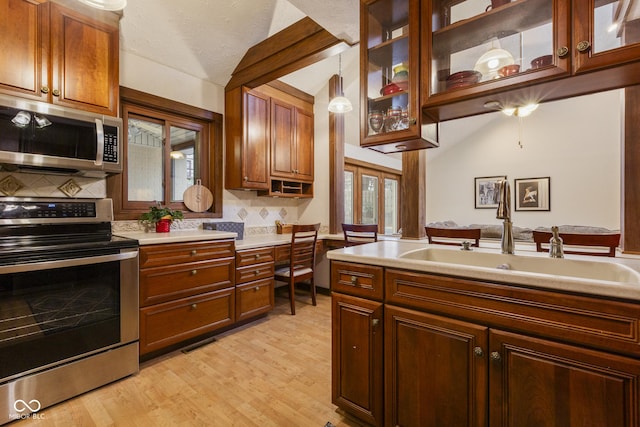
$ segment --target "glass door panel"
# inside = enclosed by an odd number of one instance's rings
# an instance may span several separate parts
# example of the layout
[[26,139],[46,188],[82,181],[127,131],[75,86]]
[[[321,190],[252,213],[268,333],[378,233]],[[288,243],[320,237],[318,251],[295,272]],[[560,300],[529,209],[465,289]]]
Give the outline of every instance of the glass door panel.
[[164,201],[163,182],[163,138],[164,125],[141,118],[134,118],[130,115],[128,121],[128,142],[127,146],[128,154],[127,170],[128,186],[128,201]]
[[464,1],[438,0],[431,0],[432,20],[432,47],[430,85],[430,95],[460,90],[485,82],[489,83],[518,76],[530,76],[537,71],[550,68],[555,64],[554,27],[554,2],[550,0],[468,0]]
[[384,234],[393,234],[397,232],[399,228],[399,213],[398,211],[399,201],[398,180],[394,179],[384,178]]
[[628,32],[633,31],[637,32],[640,25],[640,2],[633,0],[623,0],[619,1],[596,1],[594,4],[594,27],[593,45],[592,49],[594,54],[600,53],[619,48],[639,41],[637,39],[629,41]]
[[361,223],[366,224],[378,224],[378,186],[379,184],[378,177],[363,174],[361,184],[362,211],[361,214]]
[[194,184],[195,168],[196,147],[199,147],[199,132],[175,126],[170,126],[170,140],[171,150],[170,154],[171,164],[171,202],[178,202],[183,200],[183,194],[186,189]]

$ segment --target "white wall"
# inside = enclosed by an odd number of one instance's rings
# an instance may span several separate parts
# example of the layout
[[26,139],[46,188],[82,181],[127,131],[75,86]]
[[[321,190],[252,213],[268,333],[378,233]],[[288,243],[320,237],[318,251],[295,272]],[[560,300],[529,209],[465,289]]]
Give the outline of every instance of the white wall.
[[615,229],[620,229],[621,155],[621,104],[623,91],[614,91],[543,104],[529,117],[521,119],[506,116],[498,112],[476,117],[441,123],[442,146],[427,151],[427,222],[452,220],[462,225],[474,223],[501,223],[495,217],[495,209],[474,209],[474,177],[506,175],[510,182],[513,200],[515,188],[513,180],[517,178],[550,177],[550,212],[512,211],[513,225],[534,228],[540,226],[570,224],[600,226]]

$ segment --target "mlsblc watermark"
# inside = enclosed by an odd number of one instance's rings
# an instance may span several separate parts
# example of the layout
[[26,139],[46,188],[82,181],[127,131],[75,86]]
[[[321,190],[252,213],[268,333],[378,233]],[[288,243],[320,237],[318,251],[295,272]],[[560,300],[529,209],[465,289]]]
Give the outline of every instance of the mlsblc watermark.
[[41,404],[39,400],[33,399],[27,402],[27,401],[21,399],[17,399],[14,403],[13,408],[15,411],[15,413],[10,414],[10,418],[14,420],[23,419],[44,419],[44,414],[39,412],[41,408]]

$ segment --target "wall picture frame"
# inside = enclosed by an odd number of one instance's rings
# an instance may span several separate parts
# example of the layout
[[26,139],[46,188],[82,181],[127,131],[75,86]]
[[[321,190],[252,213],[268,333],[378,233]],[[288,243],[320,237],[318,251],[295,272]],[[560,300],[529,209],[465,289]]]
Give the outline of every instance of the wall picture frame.
[[475,209],[494,209],[498,207],[499,187],[499,182],[507,179],[506,175],[497,175],[499,176],[478,177],[474,178]]
[[514,180],[515,188],[515,211],[550,211],[550,177],[539,177],[537,178],[523,178]]

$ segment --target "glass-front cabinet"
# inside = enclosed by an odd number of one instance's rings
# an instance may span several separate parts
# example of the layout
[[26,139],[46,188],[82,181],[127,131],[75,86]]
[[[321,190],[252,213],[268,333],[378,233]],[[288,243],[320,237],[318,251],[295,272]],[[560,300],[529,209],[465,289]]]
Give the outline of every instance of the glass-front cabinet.
[[421,44],[427,48],[422,49],[422,93],[424,112],[437,120],[445,120],[485,112],[490,108],[512,107],[640,84],[640,0],[422,0],[422,23]]
[[361,23],[361,145],[383,152],[397,152],[407,150],[432,147],[433,143],[421,138],[422,132],[421,104],[420,99],[420,0],[362,0],[360,17]]
[[574,41],[575,45],[574,64],[574,72],[578,73],[627,62],[638,61],[640,57],[640,2],[636,0],[573,0],[574,24]]
[[570,71],[570,58],[568,44],[571,35],[566,31],[566,19],[569,9],[568,2],[559,2],[552,0],[461,0],[427,0],[428,6],[427,16],[431,16],[431,31],[426,36],[426,44],[430,46],[430,59],[426,65],[429,70],[429,99],[459,97],[502,88],[515,84],[561,75],[567,75]]

